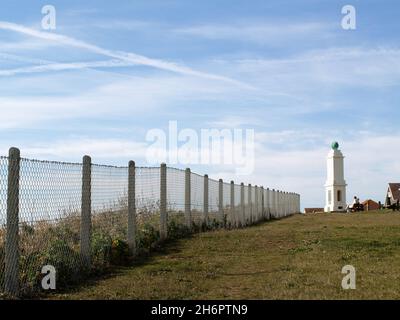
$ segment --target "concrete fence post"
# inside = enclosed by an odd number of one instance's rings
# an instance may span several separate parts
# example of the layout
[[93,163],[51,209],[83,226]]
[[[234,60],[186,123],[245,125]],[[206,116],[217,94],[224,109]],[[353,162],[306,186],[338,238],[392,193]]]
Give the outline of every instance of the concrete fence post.
[[208,225],[209,221],[208,212],[209,214],[209,181],[208,176],[206,173],[204,176],[204,183],[203,202],[203,210],[204,220],[203,220],[205,225]]
[[271,200],[272,198],[272,214],[273,218],[276,218],[276,190],[274,189],[272,189]]
[[279,200],[280,195],[280,191],[278,190],[276,190],[276,203],[277,213],[277,217],[280,218],[280,198]]
[[300,201],[301,199],[299,194],[297,194],[296,201],[296,213],[300,213],[301,212],[301,208]]
[[279,218],[281,218],[282,214],[282,200],[281,196],[282,194],[280,190],[279,189],[277,194],[278,196],[278,208]]
[[128,172],[128,227],[127,234],[129,250],[132,255],[136,255],[136,207],[135,198],[136,200],[135,191],[135,161],[129,161]]
[[278,218],[282,217],[281,216],[281,200],[280,198],[281,194],[280,190],[277,190],[277,210]]
[[262,197],[261,188],[262,187],[258,186],[258,199],[259,215],[258,214],[259,218],[258,220],[261,221],[262,217]]
[[92,165],[90,156],[85,155],[83,158],[82,173],[82,191],[81,214],[81,254],[83,262],[86,268],[90,268],[91,264],[91,200],[91,169]]
[[252,212],[252,188],[251,184],[248,184],[248,202],[249,218],[249,224],[251,225],[253,223]]
[[245,226],[246,225],[245,212],[245,196],[244,183],[241,183],[240,189],[240,193],[241,199],[240,197],[241,209],[240,222],[241,226]]
[[283,192],[284,206],[284,216],[287,216],[288,202],[288,194],[287,192]]
[[291,214],[294,214],[295,212],[295,205],[294,201],[295,199],[295,195],[293,192],[291,195]]
[[160,167],[160,240],[166,240],[168,235],[166,234],[168,233],[167,226],[167,168],[165,163],[162,163]]
[[6,228],[5,251],[4,264],[5,262],[4,277],[4,289],[6,294],[13,297],[17,297],[19,294],[19,220],[19,191],[20,169],[20,151],[16,148],[10,148],[8,160],[8,178],[7,201],[7,217]]
[[286,192],[284,191],[282,191],[282,216],[285,217],[286,215]]
[[223,190],[223,180],[221,179],[219,179],[219,191],[218,204],[219,216],[220,220],[224,227],[225,227],[224,207]]
[[235,227],[237,226],[236,222],[235,207],[235,202],[234,185],[234,181],[231,181],[230,188],[230,208],[231,222]]
[[266,204],[264,203],[265,199],[264,188],[265,187],[261,186],[261,219],[264,220],[265,220],[265,210],[264,205]]
[[274,189],[271,189],[270,192],[270,219],[274,218]]
[[191,206],[191,172],[190,168],[186,168],[185,173],[185,222],[186,226],[190,229],[192,228]]
[[267,220],[271,219],[271,197],[269,188],[267,188],[266,196],[267,202],[266,208],[267,212]]
[[285,193],[283,190],[281,193],[281,200],[282,214],[283,218],[285,215]]
[[255,208],[254,212],[255,212],[254,216],[255,218],[255,222],[258,222],[259,218],[259,196],[258,187],[259,186],[255,185],[255,191],[254,189],[255,195]]
[[280,198],[279,200],[280,195],[280,191],[278,190],[276,190],[276,204],[277,218],[280,218]]

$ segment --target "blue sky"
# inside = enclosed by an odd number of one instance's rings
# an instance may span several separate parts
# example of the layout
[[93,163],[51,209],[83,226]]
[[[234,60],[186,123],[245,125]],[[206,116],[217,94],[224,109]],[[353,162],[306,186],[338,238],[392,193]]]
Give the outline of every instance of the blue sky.
[[[88,152],[96,163],[124,164],[130,159],[145,165],[146,132],[153,128],[166,129],[170,120],[177,120],[179,128],[251,128],[256,132],[256,166],[253,175],[235,178],[233,169],[222,166],[192,166],[199,173],[209,173],[211,177],[261,185],[302,193],[302,206],[324,206],[325,159],[331,140],[338,140],[346,157],[345,167],[349,198],[356,193],[361,199],[370,198],[383,200],[387,183],[400,181],[399,151],[400,133],[399,127],[400,33],[398,1],[325,1],[309,0],[287,1],[120,1],[116,4],[109,1],[2,1],[0,6],[0,135],[0,151],[4,155],[10,146],[18,146],[26,157],[55,160],[78,161]],[[55,6],[57,13],[57,30],[44,32],[41,27],[41,7],[47,4]],[[357,30],[341,29],[341,8],[346,4],[354,5],[357,15]],[[44,33],[71,38],[75,43],[47,37],[40,36]],[[42,67],[54,62],[58,68]],[[129,60],[120,60],[121,54]]]

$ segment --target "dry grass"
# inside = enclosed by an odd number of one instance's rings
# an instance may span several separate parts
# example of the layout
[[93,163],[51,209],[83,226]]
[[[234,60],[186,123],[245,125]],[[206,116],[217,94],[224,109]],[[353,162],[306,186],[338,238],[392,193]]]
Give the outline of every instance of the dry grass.
[[[400,214],[388,212],[371,212],[355,214],[321,214],[299,215],[238,230],[223,230],[197,234],[189,239],[184,239],[168,244],[163,252],[156,254],[132,267],[120,269],[114,276],[97,281],[67,294],[57,294],[50,297],[58,299],[396,299],[400,298]],[[353,265],[357,272],[357,290],[344,290],[340,287],[343,276],[340,269],[347,264]]]

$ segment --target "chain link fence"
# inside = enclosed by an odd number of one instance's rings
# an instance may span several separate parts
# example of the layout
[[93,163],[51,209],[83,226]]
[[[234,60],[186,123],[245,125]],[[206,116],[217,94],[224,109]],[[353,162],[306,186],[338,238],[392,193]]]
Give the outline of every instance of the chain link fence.
[[5,275],[5,246],[6,228],[6,224],[7,218],[6,220],[7,200],[7,187],[8,165],[8,158],[0,156],[0,287],[0,292],[4,291],[5,285],[4,281]]
[[8,157],[0,157],[0,293],[10,296],[32,295],[42,290],[42,268],[47,265],[54,266],[56,271],[57,288],[64,288],[80,281],[91,274],[105,272],[114,265],[130,264],[137,255],[145,254],[158,246],[163,240],[183,237],[189,233],[225,227],[230,228],[245,226],[271,218],[280,218],[300,211],[300,196],[295,194],[214,180],[190,171],[166,167],[135,167],[134,162],[125,167],[108,166],[93,164],[87,155],[82,163],[69,163],[33,160],[20,158],[18,149],[12,148]]

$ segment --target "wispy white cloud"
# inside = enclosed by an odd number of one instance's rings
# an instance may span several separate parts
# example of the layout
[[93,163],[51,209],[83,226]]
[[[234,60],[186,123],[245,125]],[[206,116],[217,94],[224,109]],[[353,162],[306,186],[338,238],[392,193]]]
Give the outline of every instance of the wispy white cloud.
[[127,67],[137,65],[132,63],[119,60],[109,60],[107,61],[78,62],[68,63],[48,63],[46,64],[27,67],[17,68],[12,69],[0,70],[0,76],[11,76],[19,74],[23,74],[38,73],[44,72],[74,70],[94,68],[104,68]]
[[[25,78],[21,83],[15,83],[17,92],[13,95],[0,97],[0,104],[2,108],[2,120],[0,124],[0,129],[21,128],[25,129],[42,126],[46,123],[53,123],[58,120],[79,119],[106,119],[110,117],[124,118],[131,116],[133,111],[137,117],[142,113],[147,113],[172,108],[177,104],[182,104],[192,100],[201,101],[211,101],[229,96],[231,98],[238,94],[234,87],[227,86],[222,83],[213,84],[202,78],[195,78],[187,76],[165,75],[161,76],[157,74],[152,76],[140,77],[129,76],[125,78],[117,77],[112,74],[107,74],[99,78],[104,78],[102,83],[94,85],[85,90],[81,90],[81,84],[77,83],[78,90],[61,94],[39,94],[35,92],[21,96],[17,88],[30,87],[37,84],[40,88],[54,83],[53,77],[47,74],[32,78],[29,83]],[[86,78],[91,79],[96,75],[89,69],[87,74],[80,74],[80,81],[85,82]],[[63,76],[63,82],[52,88],[52,92],[57,92],[63,89],[67,76]],[[74,87],[73,77],[69,80]],[[5,77],[1,81],[8,81]]]
[[160,26],[158,23],[154,22],[138,20],[104,20],[106,21],[101,21],[89,22],[84,25],[87,27],[91,27],[108,30],[123,30],[128,31],[141,30],[145,30],[143,29],[149,30],[149,28],[153,28],[156,26]]
[[59,140],[53,142],[35,143],[25,146],[20,146],[24,157],[28,157],[40,159],[62,159],[68,157],[68,159],[76,161],[80,160],[83,155],[88,154],[92,156],[94,160],[98,159],[100,161],[106,159],[108,161],[116,159],[141,159],[143,162],[143,155],[145,154],[146,144],[142,142],[136,142],[131,140],[115,139],[110,138],[106,139],[90,138],[81,137],[77,136],[77,137]]
[[[400,80],[400,52],[399,48],[392,48],[382,47],[380,48],[346,47],[344,48],[334,48],[314,50],[298,54],[292,58],[274,59],[240,59],[236,61],[236,69],[237,73],[246,76],[251,79],[257,79],[261,82],[277,89],[280,86],[285,86],[287,92],[294,91],[300,91],[309,92],[305,89],[315,89],[316,86],[325,86],[330,85],[340,88],[337,86],[365,86],[380,87],[397,84]],[[231,65],[233,61],[230,61],[226,64]]]
[[19,52],[22,50],[28,50],[33,51],[31,50],[37,51],[49,48],[55,44],[38,40],[36,39],[30,39],[28,40],[9,42],[0,41],[0,50],[2,51]]
[[262,124],[262,120],[259,119],[251,116],[245,115],[247,116],[227,116],[217,120],[210,121],[206,124],[212,127],[221,128],[239,128],[243,126],[258,126]]
[[182,74],[227,82],[250,89],[251,87],[239,81],[226,77],[195,70],[185,66],[170,62],[157,59],[154,59],[133,53],[128,52],[116,51],[102,48],[98,46],[66,36],[54,33],[44,32],[40,31],[20,25],[8,22],[0,21],[0,29],[2,29],[16,32],[37,38],[57,43],[64,45],[87,50],[94,53],[136,64],[143,65],[160,69]]
[[286,43],[289,41],[298,41],[303,38],[313,36],[326,37],[330,36],[332,29],[332,25],[321,23],[312,22],[308,23],[281,23],[283,22],[269,23],[233,23],[228,25],[224,24],[207,24],[195,26],[178,28],[172,31],[176,34],[199,37],[214,40],[232,40],[244,42],[253,42],[261,44],[268,44],[272,45]]

